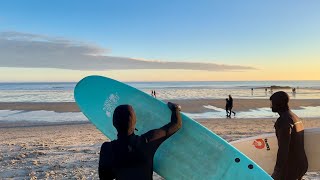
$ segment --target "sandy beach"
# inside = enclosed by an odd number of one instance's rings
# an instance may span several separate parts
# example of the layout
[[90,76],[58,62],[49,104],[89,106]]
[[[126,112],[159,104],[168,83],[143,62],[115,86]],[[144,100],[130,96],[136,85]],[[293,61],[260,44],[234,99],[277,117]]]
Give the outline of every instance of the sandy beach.
[[[0,122],[0,168],[0,179],[14,178],[17,179],[98,179],[97,171],[100,146],[105,141],[109,141],[106,137],[97,130],[94,126],[89,123],[84,122],[80,123],[76,122],[64,123],[37,123],[23,122],[23,118],[20,122]],[[232,118],[230,119],[197,119],[198,122],[228,141],[231,141],[264,133],[274,133],[273,125],[276,119],[248,119]],[[58,112],[77,112],[78,110],[74,103],[0,103],[0,109],[39,110],[52,110]],[[208,104],[223,108],[224,106],[224,100],[193,100],[191,101],[181,100],[175,102],[181,104],[185,112],[202,112],[207,109],[202,108],[202,106]],[[265,107],[269,106],[269,100],[246,100],[236,100],[235,108],[239,111],[259,107]],[[320,100],[293,100],[290,106],[319,106]],[[320,118],[304,118],[303,120],[306,128],[320,127]],[[309,172],[304,179],[320,179],[320,172]],[[162,179],[158,175],[154,174],[154,179]]]

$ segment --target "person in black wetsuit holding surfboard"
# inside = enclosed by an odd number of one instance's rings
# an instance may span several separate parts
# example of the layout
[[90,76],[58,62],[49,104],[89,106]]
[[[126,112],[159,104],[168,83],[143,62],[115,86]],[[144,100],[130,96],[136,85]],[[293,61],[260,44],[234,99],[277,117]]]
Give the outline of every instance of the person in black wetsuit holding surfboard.
[[106,142],[102,144],[100,152],[99,167],[99,178],[108,180],[111,179],[140,179],[138,180],[152,179],[153,171],[153,158],[156,151],[161,144],[163,142],[176,132],[182,127],[182,121],[180,113],[180,107],[176,104],[169,102],[168,105],[172,112],[171,117],[171,122],[158,129],[151,130],[140,136],[134,134],[136,119],[135,113],[131,105],[121,105],[116,108],[113,115],[113,124],[118,133],[118,139],[111,142]]
[[289,98],[288,94],[282,91],[280,91],[273,94],[270,98],[272,111],[277,112],[280,116],[274,125],[278,142],[278,148],[277,159],[272,176],[275,180],[300,180],[306,172],[308,168],[308,163],[304,147],[304,129],[303,124],[299,117],[292,112],[289,108],[288,104]]

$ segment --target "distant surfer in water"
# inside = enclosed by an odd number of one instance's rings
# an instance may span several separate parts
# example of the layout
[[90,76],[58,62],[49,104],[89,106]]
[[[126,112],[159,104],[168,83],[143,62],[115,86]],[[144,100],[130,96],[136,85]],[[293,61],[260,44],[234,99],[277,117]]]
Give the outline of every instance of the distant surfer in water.
[[176,132],[182,127],[182,121],[180,113],[180,106],[169,101],[168,106],[172,112],[171,117],[171,122],[158,129],[151,130],[140,136],[134,134],[136,122],[136,115],[131,105],[121,105],[116,108],[113,115],[113,124],[118,133],[118,137],[116,140],[109,142],[105,142],[101,145],[99,164],[99,178],[102,179],[140,179],[138,180],[152,179],[153,171],[153,160],[155,152],[161,144],[163,142]]
[[271,104],[271,108],[273,112],[277,112],[280,116],[274,125],[278,142],[278,148],[277,159],[272,176],[275,180],[300,180],[306,172],[308,168],[308,163],[304,148],[304,127],[302,122],[297,115],[296,115],[290,110],[288,105],[289,99],[288,94],[282,91],[280,91],[273,94],[270,98]]

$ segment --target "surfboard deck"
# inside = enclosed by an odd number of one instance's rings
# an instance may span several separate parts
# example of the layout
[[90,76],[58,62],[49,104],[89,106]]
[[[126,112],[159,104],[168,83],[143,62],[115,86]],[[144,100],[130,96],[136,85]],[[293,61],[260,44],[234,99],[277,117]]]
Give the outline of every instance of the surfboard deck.
[[[189,118],[182,113],[183,124],[181,129],[162,144],[157,151],[154,158],[154,170],[161,176],[167,179],[224,179],[228,180],[241,179],[273,179],[255,163],[224,140],[215,134],[195,121]],[[74,95],[77,104],[86,117],[104,134],[111,140],[116,139],[117,135],[116,129],[112,126],[112,117],[114,109],[119,105],[124,104],[130,104],[134,108],[137,119],[136,127],[138,130],[135,134],[140,135],[152,129],[159,128],[170,122],[171,112],[165,103],[154,98],[147,94],[125,84],[112,79],[100,76],[89,76],[79,81],[75,88]]]
[[[274,168],[276,161],[278,148],[277,139],[275,133],[271,133],[269,134],[264,134],[257,136],[246,138],[231,142],[232,145],[245,154],[250,158],[260,165],[264,170],[270,174],[273,173]],[[308,171],[313,172],[320,171],[320,142],[319,144],[320,136],[320,128],[312,128],[308,129],[305,129],[305,135],[304,133],[305,141],[305,149],[308,160]]]

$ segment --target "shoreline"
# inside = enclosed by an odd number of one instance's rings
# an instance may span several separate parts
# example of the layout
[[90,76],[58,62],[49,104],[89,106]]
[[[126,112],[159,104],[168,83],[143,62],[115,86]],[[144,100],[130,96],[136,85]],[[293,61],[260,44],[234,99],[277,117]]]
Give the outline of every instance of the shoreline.
[[[0,114],[0,128],[26,127],[45,126],[65,125],[72,124],[85,124],[90,123],[87,119],[81,112],[75,102],[55,102],[51,103],[41,102],[43,103],[35,102],[0,102],[0,111],[4,110]],[[215,122],[226,121],[224,106],[225,108],[225,99],[198,99],[196,100],[164,100],[164,102],[172,101],[181,105],[182,107],[182,112],[186,113],[186,115],[199,122],[207,122],[205,121]],[[237,112],[237,115],[230,120],[239,121],[248,119],[253,122],[261,120],[272,119],[276,120],[277,116],[271,112],[269,99],[234,99],[234,106],[233,110]],[[302,119],[320,119],[320,114],[316,111],[320,110],[320,99],[300,100],[292,99],[289,104],[291,108],[295,110],[299,109],[305,112],[306,116],[298,116]],[[215,106],[211,109],[205,107],[207,105]],[[312,108],[301,109],[303,107],[309,107],[316,107],[311,110]],[[263,107],[268,107],[265,109],[258,109]],[[18,111],[16,112],[10,112],[12,111]]]
[[0,122],[0,129],[17,128],[24,128],[39,127],[56,126],[74,125],[80,125],[91,124],[91,122],[89,121],[85,122],[81,121],[61,122],[45,122],[47,121],[41,122],[34,122],[26,121],[20,120],[22,121],[11,121],[13,122],[8,121],[4,122]]
[[[14,110],[33,111],[42,110],[58,112],[81,112],[75,102],[0,102],[0,110]],[[207,105],[211,105],[220,108],[225,109],[225,99],[171,99],[169,100],[161,100],[165,102],[171,101],[181,105],[183,112],[192,113],[200,113],[213,111],[202,106]],[[247,111],[251,109],[255,109],[259,108],[270,107],[270,101],[267,99],[234,99],[234,105],[233,110],[238,111]],[[320,106],[320,99],[291,99],[289,103],[290,108],[295,109],[301,109],[302,106]]]
[[[24,128],[37,127],[54,126],[75,125],[80,125],[91,124],[90,120],[86,121],[75,121],[53,122],[41,121],[43,122],[36,121],[32,122],[30,121],[20,120],[18,121],[0,121],[0,129],[5,128]],[[207,124],[216,123],[220,123],[239,122],[247,122],[250,124],[265,122],[270,122],[274,123],[277,119],[278,118],[239,118],[234,117],[230,118],[206,118],[192,119],[206,127]],[[320,124],[320,117],[312,117],[310,118],[300,118],[304,123],[304,121],[308,122],[319,121],[319,126]],[[304,128],[306,128],[310,126],[310,125],[306,127]]]

